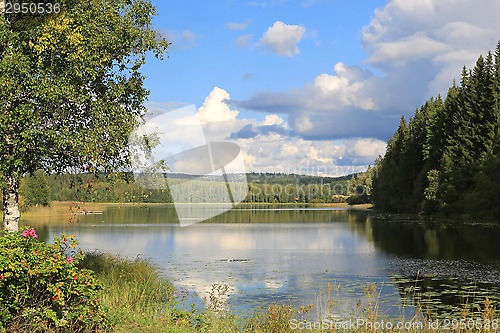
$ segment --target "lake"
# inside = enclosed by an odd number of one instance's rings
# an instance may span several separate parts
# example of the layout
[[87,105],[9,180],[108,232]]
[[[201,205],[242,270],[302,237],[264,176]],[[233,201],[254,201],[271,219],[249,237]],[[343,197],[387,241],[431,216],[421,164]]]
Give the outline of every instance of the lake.
[[[105,251],[132,258],[139,256],[151,259],[176,286],[179,295],[198,295],[189,301],[199,305],[199,297],[205,298],[215,283],[228,285],[228,307],[237,313],[245,313],[277,303],[297,306],[314,304],[311,316],[330,314],[346,316],[375,302],[381,314],[388,317],[413,316],[414,304],[418,301],[438,314],[445,316],[458,312],[465,303],[470,307],[483,302],[486,297],[500,305],[500,223],[471,223],[437,220],[420,220],[415,217],[381,215],[368,211],[328,208],[309,208],[305,206],[285,206],[245,205],[219,215],[206,222],[183,227],[178,224],[174,208],[170,205],[118,205],[109,207],[101,214],[82,216],[78,224],[69,227],[65,221],[36,228],[41,239],[49,240],[63,232],[75,235],[84,249]],[[218,210],[218,206],[206,205],[203,209]]]

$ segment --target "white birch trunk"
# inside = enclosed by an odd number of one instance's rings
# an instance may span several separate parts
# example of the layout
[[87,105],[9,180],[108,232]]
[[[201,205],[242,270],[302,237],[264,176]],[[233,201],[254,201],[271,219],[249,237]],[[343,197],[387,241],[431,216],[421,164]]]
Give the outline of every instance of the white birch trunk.
[[10,232],[17,232],[19,224],[20,216],[18,201],[19,181],[16,177],[8,176],[6,179],[6,184],[3,193],[3,229],[4,229]]

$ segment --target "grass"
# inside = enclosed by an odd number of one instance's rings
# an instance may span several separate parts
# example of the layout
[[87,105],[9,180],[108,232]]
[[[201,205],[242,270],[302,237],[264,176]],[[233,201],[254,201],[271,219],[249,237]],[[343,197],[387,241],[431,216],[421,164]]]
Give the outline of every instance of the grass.
[[108,254],[96,253],[88,253],[80,265],[94,271],[98,280],[102,283],[104,289],[101,295],[100,302],[108,312],[109,317],[114,324],[114,332],[195,332],[189,320],[189,314],[175,309],[173,297],[174,288],[172,284],[165,280],[157,269],[148,261],[141,259],[129,260]]
[[[87,213],[100,212],[104,211],[110,207],[122,206],[167,205],[170,204],[154,203],[106,203],[84,202],[56,201],[52,201],[50,206],[31,206],[25,211],[21,211],[21,220],[32,226],[36,226],[40,225],[72,223],[78,221],[78,217]],[[3,212],[0,212],[0,218],[3,218]]]
[[[30,207],[25,211],[20,212],[22,220],[27,221],[30,225],[51,224],[60,224],[62,220],[69,223],[75,221],[80,214],[91,211],[99,211],[106,210],[107,204],[93,203],[66,202],[60,201],[52,201],[50,206],[34,206]],[[3,219],[3,211],[1,215]]]

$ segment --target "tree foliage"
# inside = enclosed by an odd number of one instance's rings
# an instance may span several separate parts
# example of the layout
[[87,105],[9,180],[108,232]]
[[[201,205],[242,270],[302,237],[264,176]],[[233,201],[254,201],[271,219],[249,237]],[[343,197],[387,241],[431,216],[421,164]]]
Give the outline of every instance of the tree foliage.
[[20,193],[23,197],[26,205],[29,206],[35,206],[40,205],[45,206],[49,206],[51,201],[50,196],[50,189],[49,184],[47,178],[42,170],[37,170],[33,175],[26,177],[24,183],[20,187]]
[[364,172],[355,175],[349,180],[347,189],[348,189],[347,193],[349,196],[347,200],[350,205],[359,204],[371,203],[372,199],[373,189],[373,183],[374,179],[378,176],[378,169],[374,167],[368,166],[368,169]]
[[143,105],[149,92],[143,87],[144,77],[140,71],[148,52],[152,52],[161,59],[169,44],[153,30],[151,25],[155,10],[149,0],[57,0],[61,11],[49,13],[13,13],[0,16],[0,153],[2,157],[0,164],[0,184],[4,189],[4,217],[15,219],[19,179],[22,175],[42,169],[48,172],[62,172],[71,168],[93,172],[116,169],[128,164],[126,145],[129,135],[146,111]]
[[379,176],[374,180],[374,203],[380,209],[393,212],[456,213],[476,214],[485,217],[499,217],[500,213],[495,202],[498,195],[498,180],[500,176],[500,138],[499,134],[500,118],[500,41],[495,53],[489,53],[486,57],[480,56],[472,70],[463,67],[461,80],[459,86],[454,82],[445,99],[432,98],[423,105],[406,124],[403,118],[394,136],[389,139],[385,156],[378,163]]

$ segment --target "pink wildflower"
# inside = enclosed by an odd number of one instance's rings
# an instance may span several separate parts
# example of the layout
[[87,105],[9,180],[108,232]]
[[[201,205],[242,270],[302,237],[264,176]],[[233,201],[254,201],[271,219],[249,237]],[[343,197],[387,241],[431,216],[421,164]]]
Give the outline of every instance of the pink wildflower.
[[68,258],[67,259],[70,264],[72,264],[74,260],[72,256],[68,256]]
[[38,238],[38,234],[37,236],[35,229],[27,229],[23,231],[22,234],[23,237],[28,238],[26,237]]

